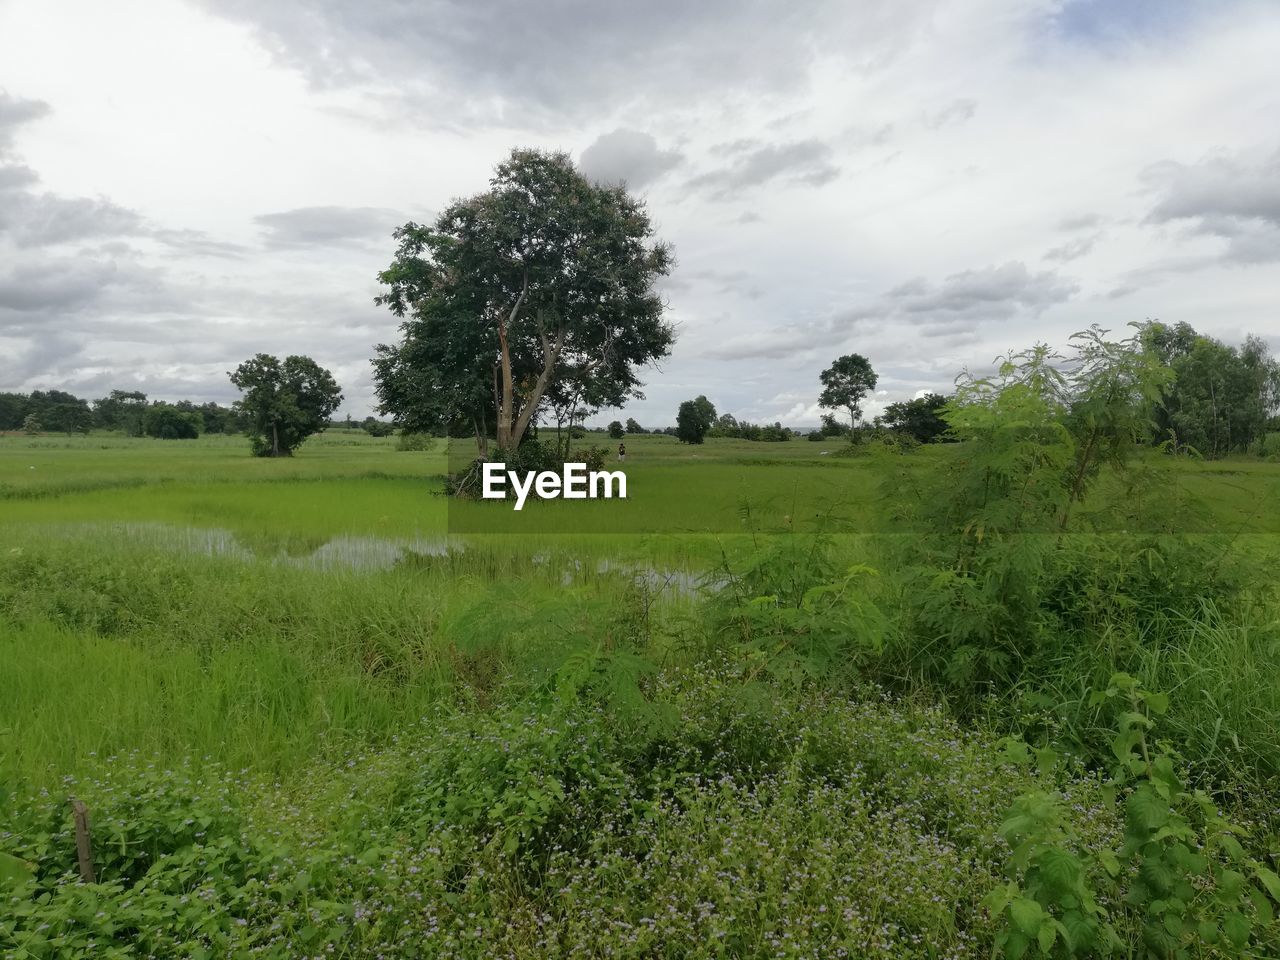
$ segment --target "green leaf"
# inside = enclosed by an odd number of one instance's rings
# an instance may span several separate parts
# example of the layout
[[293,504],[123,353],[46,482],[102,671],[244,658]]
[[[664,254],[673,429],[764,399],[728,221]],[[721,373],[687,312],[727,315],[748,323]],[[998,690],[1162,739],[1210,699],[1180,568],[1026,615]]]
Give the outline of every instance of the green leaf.
[[1005,960],[1020,960],[1025,955],[1030,943],[1030,937],[1016,931],[1010,931],[1004,941],[1003,950]]
[[1036,863],[1043,878],[1054,887],[1056,892],[1063,892],[1072,889],[1081,873],[1079,862],[1073,855],[1059,848],[1050,848],[1043,851],[1036,859]]
[[1010,915],[1016,929],[1028,937],[1037,935],[1043,922],[1047,916],[1039,903],[1034,900],[1024,897],[1017,897],[1009,906]]
[[24,883],[34,879],[34,865],[24,860],[10,854],[0,852],[0,883],[7,882]]
[[1057,935],[1057,931],[1053,922],[1049,919],[1045,919],[1041,924],[1037,936],[1037,941],[1040,949],[1043,953],[1048,954],[1052,947]]
[[1121,866],[1117,857],[1112,851],[1106,850],[1102,850],[1097,854],[1097,858],[1108,874],[1112,877],[1118,876],[1121,870]]
[[1213,944],[1217,942],[1220,936],[1217,924],[1209,920],[1199,921],[1197,928],[1197,933],[1199,937],[1204,943]]
[[1001,914],[1009,903],[1019,893],[1017,883],[1010,882],[992,890],[983,900],[982,904],[988,911],[991,916],[995,917]]
[[1225,918],[1222,925],[1223,932],[1233,945],[1240,947],[1245,945],[1249,939],[1251,926],[1247,918],[1238,911],[1234,911]]
[[1126,808],[1127,820],[1132,826],[1153,831],[1164,825],[1169,819],[1169,805],[1149,787],[1144,785],[1133,792],[1126,800]]
[[1255,868],[1255,875],[1258,881],[1277,902],[1280,902],[1280,876],[1273,871],[1258,864]]

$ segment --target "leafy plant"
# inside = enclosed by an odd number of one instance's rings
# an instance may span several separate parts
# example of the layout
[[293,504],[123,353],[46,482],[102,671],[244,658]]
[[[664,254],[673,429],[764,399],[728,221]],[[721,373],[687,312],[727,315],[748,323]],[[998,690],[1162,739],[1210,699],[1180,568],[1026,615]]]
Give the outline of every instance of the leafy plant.
[[[1259,927],[1270,927],[1275,915],[1270,898],[1280,902],[1280,875],[1247,854],[1241,840],[1247,832],[1223,816],[1207,792],[1188,785],[1178,771],[1178,756],[1165,743],[1150,741],[1154,719],[1168,710],[1169,696],[1144,690],[1131,676],[1118,672],[1105,690],[1095,692],[1094,703],[1117,702],[1120,708],[1112,750],[1115,766],[1104,798],[1123,819],[1123,842],[1118,850],[1085,850],[1070,828],[1058,797],[1038,790],[1020,796],[999,830],[1013,848],[1007,866],[1013,877],[983,902],[1004,923],[995,945],[1005,958],[1103,956],[1125,948],[1117,929],[1134,930],[1130,954],[1153,960],[1183,960],[1213,951],[1216,956],[1251,957],[1255,934],[1275,937]],[[1112,886],[1116,907],[1103,908],[1104,886]]]

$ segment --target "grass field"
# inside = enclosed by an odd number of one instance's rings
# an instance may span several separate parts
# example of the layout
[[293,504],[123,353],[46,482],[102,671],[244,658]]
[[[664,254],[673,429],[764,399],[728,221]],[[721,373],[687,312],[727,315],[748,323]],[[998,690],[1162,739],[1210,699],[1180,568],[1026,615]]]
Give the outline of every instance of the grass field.
[[[0,874],[35,872],[34,892],[17,886],[0,925],[0,952],[17,957],[124,956],[989,956],[1000,926],[980,902],[1014,872],[1001,816],[1020,797],[1056,793],[1063,825],[1055,842],[1079,853],[1118,934],[1131,950],[1151,935],[1110,876],[1084,853],[1119,844],[1130,823],[1103,788],[1116,712],[1089,699],[1122,669],[1169,706],[1142,713],[1185,775],[1243,827],[1248,883],[1280,854],[1280,614],[1273,587],[1280,550],[1280,462],[1159,462],[1161,497],[1189,507],[1162,530],[1126,529],[1107,519],[1086,534],[1028,534],[1015,568],[1045,571],[1035,588],[999,583],[1000,597],[947,593],[948,625],[938,626],[939,577],[905,554],[929,532],[888,508],[902,476],[925,475],[965,452],[956,445],[846,456],[838,443],[713,441],[692,448],[663,436],[627,438],[627,502],[464,503],[440,496],[442,475],[471,449],[398,452],[395,440],[331,430],[285,461],[251,458],[243,437],[160,442],[108,436],[0,439]],[[1188,956],[1280,956],[1280,937],[1263,893],[1223,912],[1248,924],[1241,947],[1209,946]],[[90,805],[98,884],[79,883],[68,796]],[[1182,910],[1215,924],[1224,877],[1206,867]],[[1104,478],[1089,507],[1100,516],[1123,499],[1118,478]],[[1009,735],[1057,757],[1024,764]],[[1188,826],[1212,860],[1211,823]]]

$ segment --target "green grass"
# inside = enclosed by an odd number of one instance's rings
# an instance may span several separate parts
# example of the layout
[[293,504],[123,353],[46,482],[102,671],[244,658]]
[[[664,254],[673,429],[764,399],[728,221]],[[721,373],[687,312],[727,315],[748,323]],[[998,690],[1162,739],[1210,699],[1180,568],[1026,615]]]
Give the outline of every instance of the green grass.
[[[665,436],[627,437],[628,502],[459,504],[438,494],[444,472],[472,455],[464,440],[428,453],[397,452],[394,440],[337,431],[312,439],[290,460],[253,459],[243,437],[159,442],[111,437],[0,437],[0,851],[35,863],[46,901],[17,897],[0,925],[0,951],[31,957],[96,956],[103,942],[138,955],[405,956],[752,956],[987,957],[995,930],[978,903],[999,878],[1008,851],[995,829],[1012,798],[1037,786],[1066,792],[1072,829],[1092,845],[1112,844],[1120,826],[1097,786],[1113,716],[1087,699],[1118,668],[1171,697],[1159,727],[1207,785],[1255,827],[1249,850],[1265,855],[1280,822],[1280,609],[1273,592],[1280,463],[1248,458],[1218,463],[1151,461],[1199,512],[1186,526],[1214,536],[1177,539],[1194,568],[1141,578],[1134,532],[1076,536],[1061,641],[1029,656],[1008,690],[947,675],[907,618],[916,591],[931,590],[893,566],[916,532],[888,513],[885,484],[900,470],[926,472],[965,451],[942,445],[899,457],[867,451],[844,457],[835,442],[680,444]],[[65,797],[74,792],[92,805],[102,880],[91,904],[64,874],[76,862]],[[1009,732],[1078,752],[1077,761],[1043,776],[1010,764],[998,739]],[[884,646],[855,645],[853,603],[883,611]],[[1177,614],[1198,583],[1231,571],[1241,590]],[[759,595],[791,599],[734,607],[726,578]],[[1140,615],[1106,595],[1122,572]],[[1088,507],[1106,509],[1120,488],[1106,479]],[[1276,947],[1276,933],[1259,926],[1257,957]],[[851,564],[872,565],[837,590]]]

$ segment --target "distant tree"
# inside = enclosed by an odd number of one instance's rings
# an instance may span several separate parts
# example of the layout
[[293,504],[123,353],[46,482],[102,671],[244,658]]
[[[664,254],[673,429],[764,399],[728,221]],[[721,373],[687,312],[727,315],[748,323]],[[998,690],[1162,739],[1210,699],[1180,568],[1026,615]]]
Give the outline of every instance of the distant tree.
[[837,421],[833,414],[821,414],[821,426],[819,432],[823,437],[836,437],[848,434],[850,431]]
[[42,432],[43,427],[35,413],[28,413],[24,419],[22,426],[25,433],[29,436],[35,436]]
[[679,407],[675,432],[678,439],[685,443],[700,444],[716,419],[716,412],[713,404],[705,396],[701,395],[693,400],[683,402]]
[[949,426],[940,414],[947,402],[947,398],[934,392],[921,397],[888,405],[883,416],[883,425],[890,429],[910,436],[920,443],[938,442],[948,434]]
[[766,424],[760,427],[758,439],[764,442],[778,442],[791,440],[794,435],[791,429],[783,426],[778,420],[771,424]]
[[642,434],[646,432],[638,422],[633,418],[628,418],[625,425],[625,432],[628,434]]
[[396,429],[393,423],[379,420],[369,415],[362,423],[362,427],[370,436],[377,437],[386,437],[392,435]]
[[204,432],[212,434],[228,434],[236,432],[238,425],[236,417],[232,410],[213,402],[207,402],[199,406],[198,411],[204,423]]
[[380,407],[406,429],[429,430],[462,417],[473,424],[479,452],[485,456],[491,424],[501,449],[515,450],[546,403],[591,407],[618,406],[639,393],[638,368],[668,355],[675,335],[654,282],[671,270],[670,248],[655,239],[644,205],[620,187],[599,186],[578,172],[567,154],[516,149],[497,169],[488,191],[450,204],[430,227],[408,222],[394,234],[400,245],[392,264],[378,278],[389,290],[375,300],[403,319],[401,343],[379,346],[373,362]]
[[711,437],[736,438],[741,436],[741,425],[735,416],[727,412],[716,417],[712,425],[707,432]]
[[12,392],[0,392],[0,430],[20,430],[28,413],[28,397],[24,394]]
[[1181,447],[1191,447],[1207,458],[1217,458],[1232,452],[1242,452],[1263,441],[1269,419],[1280,407],[1280,368],[1261,339],[1250,335],[1239,349],[1198,333],[1185,322],[1172,327],[1155,322],[1144,325],[1141,331],[1142,344],[1173,372],[1172,381],[1165,385],[1153,412],[1153,437],[1157,442],[1172,441]]
[[177,405],[157,402],[146,408],[142,421],[142,429],[146,436],[162,439],[197,439],[204,424],[199,413],[194,411],[180,409]]
[[69,434],[77,432],[86,433],[92,428],[94,417],[88,401],[61,390],[49,390],[47,391],[33,391],[28,398],[27,412],[35,414],[45,430]]
[[232,383],[244,393],[233,409],[246,421],[254,454],[258,456],[290,456],[307,437],[322,430],[342,400],[342,393],[330,372],[304,356],[289,356],[282,362],[273,356],[261,353],[239,365],[229,376]]
[[607,429],[609,436],[613,439],[621,439],[625,436],[625,432],[622,422],[615,420],[610,422]]
[[819,405],[826,409],[845,409],[850,417],[850,429],[854,428],[861,416],[861,405],[868,392],[875,388],[878,378],[867,359],[859,354],[851,354],[837,358],[830,367],[821,373],[820,378],[824,388],[819,398]]
[[120,430],[129,436],[141,436],[143,432],[143,420],[147,410],[147,397],[145,393],[138,391],[111,390],[108,396],[93,401],[94,416],[99,427],[110,430]]

